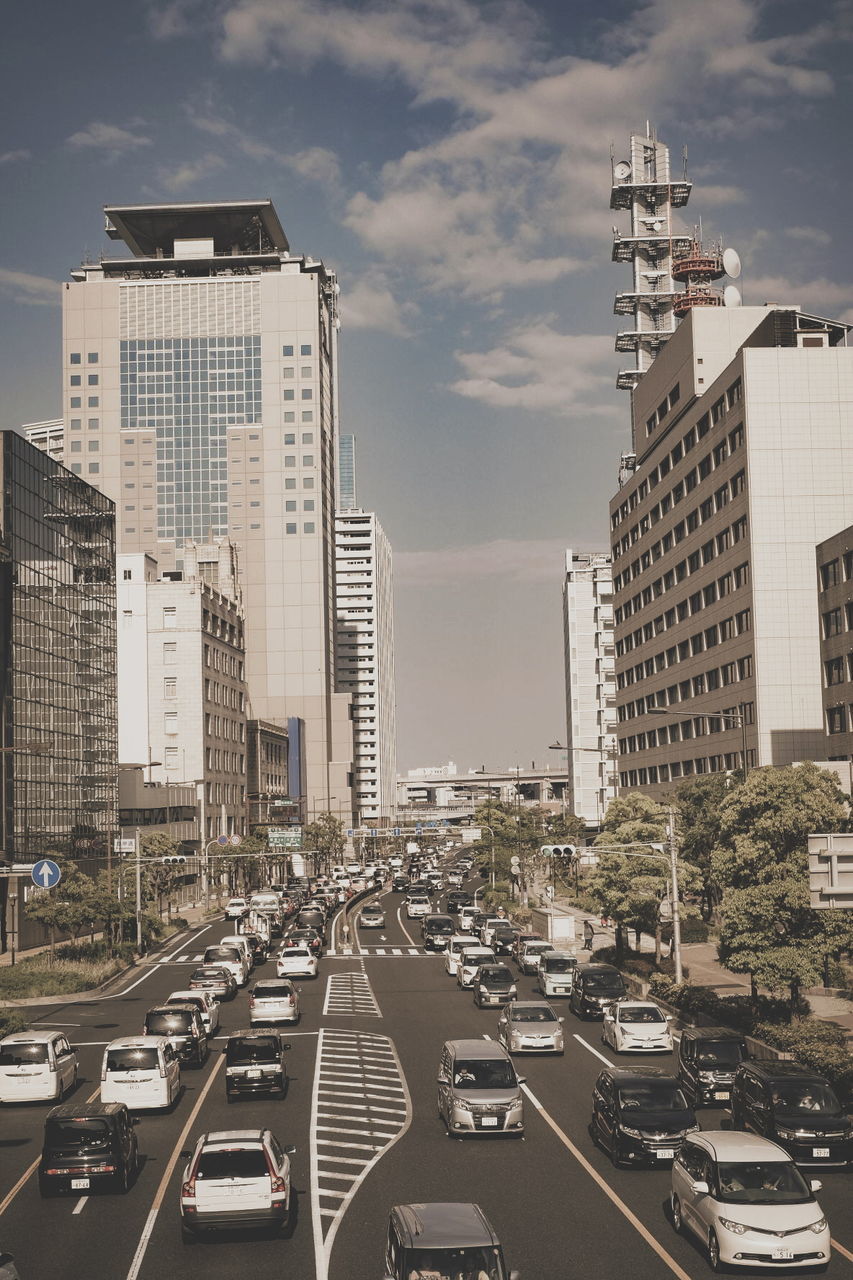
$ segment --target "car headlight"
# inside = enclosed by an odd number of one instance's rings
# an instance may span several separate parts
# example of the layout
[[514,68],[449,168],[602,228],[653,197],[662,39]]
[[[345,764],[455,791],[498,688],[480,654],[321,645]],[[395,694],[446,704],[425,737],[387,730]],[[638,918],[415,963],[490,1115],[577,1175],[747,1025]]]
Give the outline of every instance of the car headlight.
[[720,1216],[719,1221],[720,1225],[729,1231],[737,1235],[744,1235],[749,1229],[746,1225]]
[[777,1136],[783,1140],[792,1141],[799,1139],[815,1138],[817,1135],[813,1132],[802,1130],[797,1130],[781,1126],[777,1126],[776,1131]]
[[827,1219],[823,1216],[821,1219],[809,1225],[809,1229],[816,1234],[820,1234],[827,1229]]
[[643,1131],[633,1127],[623,1125],[621,1130],[623,1135],[637,1139],[642,1139],[646,1136]]
[[510,987],[509,992],[510,997],[515,998],[517,994],[517,989],[515,985]]
[[473,1104],[463,1099],[458,1099],[454,1099],[454,1106],[458,1109],[470,1112],[474,1110]]

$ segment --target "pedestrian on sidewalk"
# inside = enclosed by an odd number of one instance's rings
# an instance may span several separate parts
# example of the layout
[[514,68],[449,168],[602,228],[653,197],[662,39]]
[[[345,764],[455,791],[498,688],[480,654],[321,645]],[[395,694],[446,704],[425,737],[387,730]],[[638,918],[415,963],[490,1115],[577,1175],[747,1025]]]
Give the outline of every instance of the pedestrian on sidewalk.
[[592,951],[592,946],[594,934],[594,928],[592,920],[588,919],[584,922],[583,928],[584,940],[582,950]]

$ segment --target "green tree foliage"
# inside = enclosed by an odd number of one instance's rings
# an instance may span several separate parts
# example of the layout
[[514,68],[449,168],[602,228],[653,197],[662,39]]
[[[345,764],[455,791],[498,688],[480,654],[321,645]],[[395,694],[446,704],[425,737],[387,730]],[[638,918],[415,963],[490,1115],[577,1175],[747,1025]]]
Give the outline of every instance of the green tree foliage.
[[145,863],[142,869],[142,891],[143,903],[150,902],[156,904],[157,915],[162,915],[163,905],[165,899],[168,914],[171,915],[172,899],[176,888],[185,871],[183,867],[161,863],[153,860],[179,855],[180,849],[178,843],[165,832],[151,832],[141,836],[141,856]]
[[556,835],[557,828],[550,823],[554,815],[540,806],[515,804],[501,801],[491,801],[476,808],[473,825],[483,827],[483,840],[471,846],[476,856],[482,858],[484,865],[489,865],[493,847],[495,872],[498,879],[510,880],[512,876],[511,858],[518,857],[521,869],[518,884],[520,895],[524,898],[537,870],[541,869],[541,845],[564,837]]
[[56,933],[68,933],[76,940],[85,930],[94,928],[99,919],[99,901],[95,884],[90,877],[81,872],[73,861],[53,855],[61,868],[62,878],[54,889],[34,891],[25,907],[25,912],[30,918],[41,922],[48,932],[52,958],[55,954]]
[[343,822],[329,811],[319,813],[314,821],[306,825],[303,835],[303,848],[317,850],[318,866],[327,875],[332,865],[340,861],[346,845]]
[[774,991],[789,987],[793,1009],[797,1006],[800,987],[818,982],[829,958],[834,958],[853,946],[853,918],[841,911],[817,911],[809,908],[808,885],[807,834],[842,830],[847,823],[849,807],[834,775],[809,763],[798,767],[756,769],[745,783],[731,791],[720,804],[719,840],[711,855],[712,874],[723,887],[723,919],[719,949],[720,961],[733,972],[750,973],[754,990],[758,983]]
[[705,920],[719,922],[719,910],[722,899],[722,888],[712,872],[712,853],[719,842],[722,804],[732,788],[733,780],[725,775],[718,773],[699,777],[681,786],[676,792],[680,855],[697,868],[702,878],[702,915]]

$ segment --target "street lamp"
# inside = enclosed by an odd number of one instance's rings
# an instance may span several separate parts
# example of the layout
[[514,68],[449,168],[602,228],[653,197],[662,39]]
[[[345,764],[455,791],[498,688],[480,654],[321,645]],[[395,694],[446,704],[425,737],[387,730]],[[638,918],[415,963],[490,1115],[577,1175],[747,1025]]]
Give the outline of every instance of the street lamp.
[[[720,710],[698,712],[694,718],[701,718],[707,721],[719,719],[725,728],[741,728],[741,744],[742,766],[745,781],[748,775],[749,768],[747,754],[747,749],[745,703],[740,703],[737,708],[726,711]],[[683,718],[683,713],[662,707],[647,708],[647,714],[668,716],[679,719]]]

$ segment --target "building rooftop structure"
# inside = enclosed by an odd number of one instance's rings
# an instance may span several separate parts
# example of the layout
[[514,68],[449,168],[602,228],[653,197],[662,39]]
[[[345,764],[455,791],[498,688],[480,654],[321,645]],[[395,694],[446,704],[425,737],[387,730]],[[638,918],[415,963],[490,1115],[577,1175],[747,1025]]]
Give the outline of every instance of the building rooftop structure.
[[248,255],[289,251],[289,244],[271,199],[227,202],[200,202],[173,204],[105,205],[106,232],[110,239],[123,241],[137,258],[166,258],[179,255],[173,248],[175,242],[212,241],[212,253],[216,255]]

